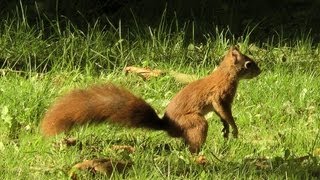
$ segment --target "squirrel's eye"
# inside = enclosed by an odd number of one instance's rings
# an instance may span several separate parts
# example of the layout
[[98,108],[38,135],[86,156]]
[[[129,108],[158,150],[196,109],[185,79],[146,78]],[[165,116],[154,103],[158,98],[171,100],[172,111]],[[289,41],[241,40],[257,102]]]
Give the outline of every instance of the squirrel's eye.
[[252,67],[253,63],[250,61],[246,61],[244,65],[245,68],[248,69]]

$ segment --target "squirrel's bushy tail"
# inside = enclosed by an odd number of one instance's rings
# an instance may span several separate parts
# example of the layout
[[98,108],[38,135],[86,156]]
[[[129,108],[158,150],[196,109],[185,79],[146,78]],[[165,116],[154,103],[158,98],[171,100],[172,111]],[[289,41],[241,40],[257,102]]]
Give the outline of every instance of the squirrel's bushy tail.
[[80,91],[78,92],[73,92],[68,95],[63,97],[56,102],[46,113],[41,123],[41,131],[44,136],[51,136],[70,130],[74,124],[80,124],[84,123],[89,120],[90,116],[90,112],[88,110],[88,106],[86,103],[85,95],[83,98]]
[[51,136],[70,130],[73,125],[75,123],[65,118],[58,114],[53,114],[56,112],[51,112],[51,113],[46,115],[41,124],[41,133],[45,136]]
[[158,116],[155,111],[147,102],[131,93],[128,90],[109,84],[94,86],[84,90],[74,90],[68,94],[57,100],[55,104],[48,110],[43,119],[41,125],[41,131],[44,136],[51,136],[70,130],[74,124],[83,124],[87,122],[95,122],[97,123],[106,121],[119,124],[126,125],[130,127],[139,127],[157,130],[166,130],[168,125],[166,121],[161,120]]

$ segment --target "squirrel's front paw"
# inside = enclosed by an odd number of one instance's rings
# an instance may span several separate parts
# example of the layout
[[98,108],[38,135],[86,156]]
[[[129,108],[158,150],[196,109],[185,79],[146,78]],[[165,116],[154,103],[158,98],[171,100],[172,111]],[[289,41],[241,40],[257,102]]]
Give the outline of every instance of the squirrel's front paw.
[[229,129],[224,128],[222,129],[223,135],[223,137],[226,139],[228,139],[229,133]]
[[232,132],[234,138],[238,138],[238,130],[236,129],[235,128]]
[[223,126],[225,127],[222,129],[223,137],[227,139],[229,135],[229,125],[227,124]]

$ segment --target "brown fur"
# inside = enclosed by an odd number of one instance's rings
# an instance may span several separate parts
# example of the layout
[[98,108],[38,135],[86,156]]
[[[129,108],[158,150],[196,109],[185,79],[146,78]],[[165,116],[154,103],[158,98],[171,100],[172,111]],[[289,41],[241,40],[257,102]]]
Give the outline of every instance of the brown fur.
[[228,138],[230,124],[234,138],[238,136],[238,130],[233,118],[231,110],[231,106],[240,79],[245,78],[252,78],[260,74],[260,70],[253,60],[242,54],[237,48],[232,47],[214,72],[208,76],[191,83],[181,90],[172,100],[167,107],[165,114],[162,120],[158,117],[153,108],[143,100],[135,96],[128,91],[110,84],[92,87],[86,90],[75,90],[60,99],[49,109],[44,118],[41,125],[42,133],[46,136],[54,135],[68,130],[75,124],[82,124],[89,121],[98,122],[106,121],[118,123],[133,127],[143,127],[158,130],[166,130],[171,137],[182,137],[189,146],[190,151],[194,153],[199,151],[207,136],[208,124],[204,116],[207,112],[214,111],[219,116],[223,124],[223,129],[224,137]]
[[214,72],[208,76],[191,83],[181,90],[172,100],[167,107],[164,119],[170,123],[170,129],[169,134],[183,138],[189,146],[190,152],[198,152],[201,146],[205,141],[207,136],[208,124],[204,116],[210,111],[214,111],[220,118],[224,127],[223,129],[224,137],[227,138],[229,133],[229,124],[233,129],[233,136],[238,137],[238,130],[231,112],[231,106],[240,79],[245,78],[252,78],[260,74],[260,70],[253,60],[242,54],[236,47],[232,47]]
[[135,96],[128,91],[112,84],[107,84],[105,85],[100,85],[91,87],[85,90],[75,90],[59,99],[46,113],[41,125],[41,131],[46,136],[52,136],[68,130],[75,124],[79,124],[80,125],[90,121],[95,122],[100,122],[107,121],[121,124],[133,127],[144,127],[154,129],[162,129],[162,123],[153,108],[142,99]]

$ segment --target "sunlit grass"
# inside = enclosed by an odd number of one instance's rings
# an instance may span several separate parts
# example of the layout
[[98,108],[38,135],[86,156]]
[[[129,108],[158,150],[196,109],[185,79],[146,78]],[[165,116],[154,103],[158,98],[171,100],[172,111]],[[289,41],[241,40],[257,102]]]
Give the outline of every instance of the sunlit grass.
[[[24,19],[9,19],[1,21],[0,44],[0,61],[4,63],[1,68],[0,89],[0,155],[2,160],[0,164],[0,177],[7,179],[67,179],[73,165],[86,159],[107,157],[112,159],[133,161],[133,166],[124,173],[113,172],[111,178],[142,179],[254,179],[258,178],[283,179],[315,178],[319,173],[319,117],[320,88],[319,73],[319,46],[314,44],[309,36],[287,44],[280,38],[276,43],[272,42],[249,42],[250,31],[239,39],[226,39],[228,32],[217,30],[206,36],[206,41],[202,43],[186,42],[183,27],[179,28],[174,22],[162,21],[158,28],[142,27],[137,26],[135,30],[128,34],[124,33],[121,23],[103,27],[99,22],[89,27],[85,33],[70,23],[63,29],[52,21],[50,25],[54,31],[48,37],[43,26],[30,26]],[[208,138],[200,154],[206,156],[208,162],[205,166],[194,163],[195,157],[188,152],[187,148],[181,140],[170,138],[163,132],[155,132],[139,129],[129,129],[108,124],[91,126],[76,127],[67,135],[78,139],[78,144],[70,148],[58,143],[66,136],[62,135],[49,139],[43,139],[39,133],[39,123],[47,108],[59,96],[74,88],[83,88],[95,83],[112,82],[128,88],[135,94],[142,97],[151,104],[161,117],[168,102],[184,85],[178,82],[168,74],[146,81],[133,74],[127,75],[121,71],[127,65],[155,68],[168,72],[175,71],[202,76],[209,74],[215,67],[229,46],[235,43],[239,44],[241,50],[255,59],[263,69],[263,73],[256,79],[241,81],[233,107],[233,113],[236,118],[240,133],[239,139],[223,140],[221,133],[222,125],[214,114],[208,116],[209,126]],[[137,150],[131,154],[110,149],[114,145],[131,145]],[[83,178],[105,178],[104,174],[94,176],[88,172],[82,172]],[[298,159],[308,155],[306,160]]]

